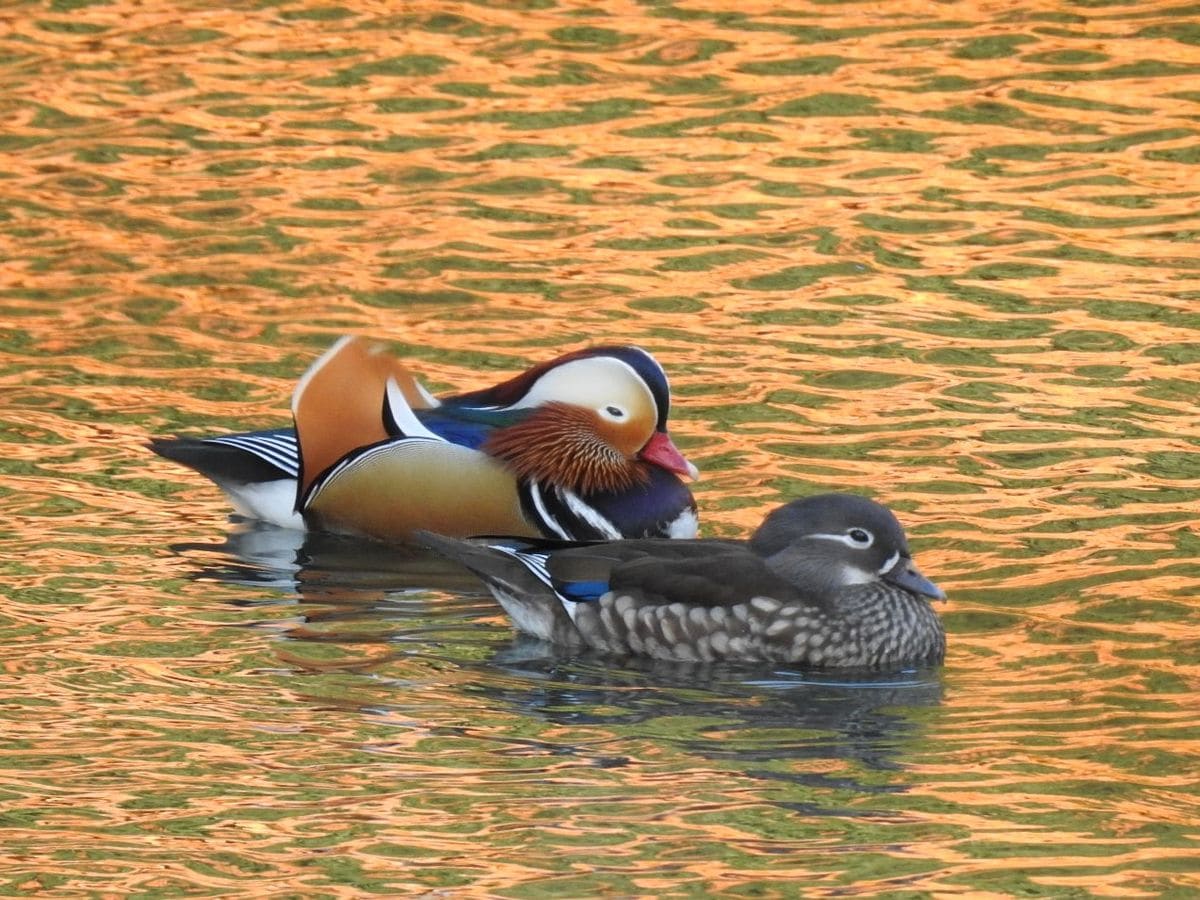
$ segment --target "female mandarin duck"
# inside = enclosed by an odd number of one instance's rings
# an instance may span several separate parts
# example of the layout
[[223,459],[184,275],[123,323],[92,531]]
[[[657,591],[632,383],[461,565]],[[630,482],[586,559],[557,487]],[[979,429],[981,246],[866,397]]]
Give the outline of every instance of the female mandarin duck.
[[850,494],[827,494],[790,502],[771,513],[748,542],[728,540],[639,540],[597,543],[559,543],[510,540],[467,542],[428,533],[417,534],[418,541],[480,575],[518,629],[556,643],[610,653],[683,661],[769,661],[833,667],[879,667],[902,663],[941,662],[945,651],[944,631],[927,598],[944,599],[944,593],[915,569],[902,527],[886,506]]
[[219,484],[242,514],[284,526],[358,533],[386,540],[406,540],[416,528],[452,535],[503,534],[571,540],[696,536],[696,504],[680,476],[697,477],[696,469],[678,451],[665,430],[670,401],[666,375],[651,354],[632,346],[595,347],[563,355],[493,387],[436,399],[399,361],[365,339],[348,337],[335,344],[300,380],[291,402],[295,428],[199,439],[159,439],[150,444],[156,453],[194,468]]

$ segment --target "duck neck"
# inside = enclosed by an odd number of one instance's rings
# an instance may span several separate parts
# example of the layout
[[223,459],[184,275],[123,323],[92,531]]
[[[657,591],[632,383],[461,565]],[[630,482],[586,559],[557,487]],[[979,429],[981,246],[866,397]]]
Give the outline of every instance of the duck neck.
[[856,623],[865,661],[874,666],[901,660],[940,662],[945,654],[945,636],[941,621],[927,600],[910,592],[882,582],[848,587],[839,594],[836,604],[839,617]]

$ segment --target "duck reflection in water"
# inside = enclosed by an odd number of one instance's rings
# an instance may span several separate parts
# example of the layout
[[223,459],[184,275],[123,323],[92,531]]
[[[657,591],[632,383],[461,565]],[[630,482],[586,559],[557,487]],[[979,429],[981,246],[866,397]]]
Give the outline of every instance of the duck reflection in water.
[[459,566],[420,547],[379,542],[352,535],[281,528],[257,520],[231,516],[232,527],[220,543],[178,542],[169,547],[173,552],[194,558],[197,565],[193,578],[249,587],[267,587],[298,592],[300,600],[313,599],[314,592],[351,591],[376,592],[380,597],[389,593],[421,590],[478,591],[479,581]]
[[[676,746],[708,758],[773,763],[788,759],[852,759],[871,769],[895,769],[901,748],[923,728],[912,710],[939,706],[943,696],[943,683],[936,665],[902,666],[889,671],[861,669],[829,670],[741,663],[691,663],[627,657],[615,666],[610,656],[589,652],[577,654],[527,635],[517,635],[511,646],[493,655],[472,688],[526,714],[565,726],[635,726],[668,717],[682,722]],[[889,787],[847,782],[849,777],[770,770],[747,772],[766,779],[800,780],[806,783],[845,786],[876,793]],[[507,678],[494,677],[498,667]]]

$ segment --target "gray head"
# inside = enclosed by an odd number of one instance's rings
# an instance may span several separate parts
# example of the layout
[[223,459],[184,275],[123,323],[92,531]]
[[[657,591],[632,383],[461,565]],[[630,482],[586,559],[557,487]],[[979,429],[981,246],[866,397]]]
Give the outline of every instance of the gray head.
[[765,559],[770,568],[796,586],[819,597],[826,596],[851,585],[885,582],[926,597],[944,599],[944,593],[918,571],[913,563],[903,528],[889,509],[867,498],[850,494],[830,493],[793,501],[773,511],[750,539],[750,550]]

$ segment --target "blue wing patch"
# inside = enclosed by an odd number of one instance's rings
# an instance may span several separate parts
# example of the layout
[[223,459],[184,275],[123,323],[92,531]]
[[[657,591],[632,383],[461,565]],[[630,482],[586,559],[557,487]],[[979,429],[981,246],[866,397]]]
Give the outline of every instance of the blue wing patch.
[[561,595],[574,602],[594,602],[609,591],[609,581],[585,581],[558,583],[554,586]]

